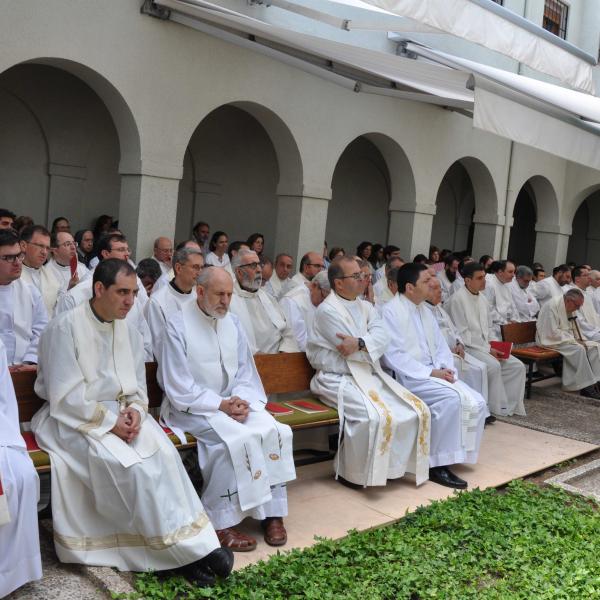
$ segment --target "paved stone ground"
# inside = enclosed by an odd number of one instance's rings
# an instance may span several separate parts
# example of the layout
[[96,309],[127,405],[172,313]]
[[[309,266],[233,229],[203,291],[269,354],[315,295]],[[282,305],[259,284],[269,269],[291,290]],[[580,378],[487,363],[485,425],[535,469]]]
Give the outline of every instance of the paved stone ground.
[[525,401],[526,417],[515,416],[509,417],[501,417],[500,420],[513,424],[594,444],[600,445],[600,400],[585,398],[576,393],[565,392],[561,391],[558,385],[554,384],[550,387],[533,387],[531,398]]

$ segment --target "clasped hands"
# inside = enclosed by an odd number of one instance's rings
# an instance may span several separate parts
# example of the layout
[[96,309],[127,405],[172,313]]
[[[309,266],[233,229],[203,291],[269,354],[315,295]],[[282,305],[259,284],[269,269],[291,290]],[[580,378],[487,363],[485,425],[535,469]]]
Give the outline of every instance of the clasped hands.
[[141,427],[141,415],[134,407],[126,407],[123,411],[119,413],[116,424],[111,431],[113,433],[127,443],[131,443],[139,434]]
[[231,396],[233,397],[221,401],[219,409],[236,421],[242,423],[247,419],[250,408],[249,402],[242,399],[237,396]]
[[343,341],[340,344],[336,346],[337,350],[345,357],[355,353],[359,351],[359,343],[357,338],[347,335],[340,333],[338,333],[335,335]]
[[455,378],[454,373],[451,369],[445,368],[439,369],[433,369],[430,375],[433,377],[439,378],[446,381],[450,383],[455,383]]

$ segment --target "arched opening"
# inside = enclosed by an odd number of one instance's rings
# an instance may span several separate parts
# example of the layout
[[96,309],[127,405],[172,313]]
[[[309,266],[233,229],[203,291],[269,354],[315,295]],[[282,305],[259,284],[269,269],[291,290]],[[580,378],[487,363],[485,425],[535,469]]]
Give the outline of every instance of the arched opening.
[[199,220],[209,222],[212,231],[223,230],[228,234],[230,241],[247,239],[250,234],[260,231],[265,237],[265,252],[270,257],[274,252],[279,194],[300,195],[302,172],[297,149],[290,132],[280,119],[269,110],[253,104],[241,102],[218,107],[207,115],[196,128],[191,137],[184,158],[183,176],[179,189],[176,229],[176,239],[181,240],[190,237],[193,224]]
[[431,240],[432,244],[441,248],[446,248],[454,251],[471,253],[473,241],[473,217],[475,210],[475,190],[470,176],[462,161],[454,162],[444,176],[438,190],[436,198],[436,213],[433,220]]
[[[14,66],[0,75],[0,196],[0,205],[20,215],[30,216],[37,223],[49,225],[56,216],[66,216],[71,222],[72,230],[90,226],[101,212],[117,216],[119,211],[120,185],[119,167],[121,156],[120,138],[112,113],[96,91],[73,70],[100,84],[115,104],[120,96],[108,82],[82,65],[67,61],[43,59],[44,65],[31,62]],[[130,157],[136,156],[139,163],[139,140],[133,119],[125,117],[128,109],[122,107],[119,119],[132,136],[127,151]]]
[[335,168],[332,181],[332,199],[329,206],[327,219],[326,238],[329,247],[342,246],[349,253],[354,253],[358,244],[364,240],[385,245],[387,243],[389,222],[389,208],[391,196],[390,176],[386,162],[381,152],[375,144],[365,136],[359,136],[347,146],[340,157]]
[[534,261],[535,249],[537,212],[535,195],[530,185],[526,183],[521,189],[516,200],[513,212],[513,223],[510,234],[508,253],[508,258],[513,261],[518,265],[526,265],[531,266]]
[[578,264],[590,264],[596,268],[600,265],[600,190],[594,192],[587,196],[579,206],[573,218],[572,227],[572,231],[569,241],[567,253],[567,260],[572,261]]

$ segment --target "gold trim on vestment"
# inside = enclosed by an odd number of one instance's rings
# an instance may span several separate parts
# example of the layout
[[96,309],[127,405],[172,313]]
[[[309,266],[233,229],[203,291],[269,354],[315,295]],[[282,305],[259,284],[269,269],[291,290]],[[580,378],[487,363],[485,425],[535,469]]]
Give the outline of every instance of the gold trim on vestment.
[[180,542],[194,537],[200,533],[210,522],[206,513],[201,513],[197,519],[190,524],[182,527],[171,533],[161,536],[146,537],[139,534],[123,533],[118,533],[100,537],[88,537],[80,538],[62,535],[54,531],[54,541],[67,549],[77,551],[84,551],[131,547],[147,547],[153,550],[164,550]]
[[83,433],[88,433],[93,430],[101,426],[107,411],[106,407],[102,403],[97,403],[94,413],[92,417],[88,422],[81,425],[77,427],[77,430]]
[[385,422],[383,426],[383,440],[380,447],[380,455],[384,455],[388,452],[392,435],[392,415],[386,404],[382,400],[376,391],[369,389],[368,394],[370,398],[385,414]]

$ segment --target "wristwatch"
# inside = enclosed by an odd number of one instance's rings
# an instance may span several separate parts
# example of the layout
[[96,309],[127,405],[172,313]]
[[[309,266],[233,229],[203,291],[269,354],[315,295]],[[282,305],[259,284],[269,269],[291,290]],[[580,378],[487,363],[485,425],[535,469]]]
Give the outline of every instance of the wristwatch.
[[363,339],[362,338],[358,338],[358,347],[359,351],[362,351],[366,349],[366,345]]

